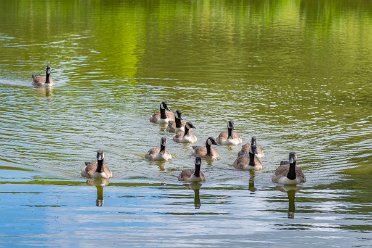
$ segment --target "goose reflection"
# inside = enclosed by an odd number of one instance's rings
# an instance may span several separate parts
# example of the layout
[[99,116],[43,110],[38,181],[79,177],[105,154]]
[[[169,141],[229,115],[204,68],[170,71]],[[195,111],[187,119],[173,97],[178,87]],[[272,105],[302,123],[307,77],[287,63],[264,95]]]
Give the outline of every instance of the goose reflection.
[[186,186],[194,191],[194,203],[195,209],[200,209],[201,205],[200,196],[200,189],[202,184],[199,182],[193,182]]
[[53,87],[51,86],[43,86],[41,87],[35,87],[35,89],[37,93],[38,96],[47,97],[49,99],[51,99],[53,96]]
[[248,190],[252,192],[255,192],[256,190],[254,183],[255,177],[255,170],[249,170],[250,176],[248,184]]
[[92,186],[96,186],[97,191],[96,206],[98,207],[102,207],[104,202],[104,186],[106,186],[110,183],[109,182],[107,179],[101,178],[97,178],[95,179],[91,179],[87,180],[87,184]]
[[300,187],[296,186],[292,186],[284,185],[286,186],[282,186],[278,187],[280,191],[285,192],[287,192],[288,202],[288,218],[293,219],[295,214],[295,196],[296,192],[300,190]]

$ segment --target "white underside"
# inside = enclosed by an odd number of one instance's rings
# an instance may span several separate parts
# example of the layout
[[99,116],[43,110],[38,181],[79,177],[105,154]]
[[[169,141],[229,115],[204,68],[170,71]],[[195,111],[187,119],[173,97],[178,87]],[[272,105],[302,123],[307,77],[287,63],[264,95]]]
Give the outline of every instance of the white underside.
[[242,143],[242,139],[241,138],[237,139],[235,139],[237,138],[233,139],[229,138],[231,139],[227,139],[220,144],[223,145],[238,145]]
[[289,179],[286,177],[281,177],[280,179],[279,177],[278,183],[286,185],[295,185],[299,183],[300,183],[298,179],[297,178],[293,180]]
[[93,178],[96,179],[107,179],[110,177],[104,172],[100,172],[102,173],[95,172]]
[[188,178],[185,178],[184,181],[191,182],[198,182],[203,181],[201,177],[196,177],[193,173],[192,176]]

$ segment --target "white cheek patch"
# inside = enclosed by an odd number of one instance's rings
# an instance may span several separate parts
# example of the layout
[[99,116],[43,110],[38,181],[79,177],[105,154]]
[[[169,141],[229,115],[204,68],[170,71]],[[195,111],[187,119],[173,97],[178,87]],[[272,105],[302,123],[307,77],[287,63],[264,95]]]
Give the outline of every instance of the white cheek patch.
[[161,109],[165,109],[163,102],[160,106]]
[[212,145],[212,142],[209,138],[207,142],[209,144],[207,145]]

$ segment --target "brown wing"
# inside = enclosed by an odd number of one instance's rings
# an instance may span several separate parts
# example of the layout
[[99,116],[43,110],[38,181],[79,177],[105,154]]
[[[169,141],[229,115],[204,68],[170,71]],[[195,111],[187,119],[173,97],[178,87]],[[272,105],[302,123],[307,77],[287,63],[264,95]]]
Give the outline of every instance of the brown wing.
[[217,139],[217,143],[221,143],[227,139],[228,137],[228,132],[226,131],[224,131],[220,133]]
[[205,157],[207,154],[207,150],[205,146],[193,146],[194,152],[193,154],[196,156]]
[[184,135],[184,132],[183,131],[179,131],[173,138],[174,141],[179,142],[180,142],[180,139],[181,141]]
[[235,139],[239,139],[240,137],[240,135],[238,133],[234,132],[232,134],[232,138]]
[[238,156],[238,158],[234,161],[233,166],[238,169],[246,169],[249,163],[249,158],[248,156],[243,154],[244,155]]
[[186,169],[182,170],[182,171],[178,177],[178,180],[182,181],[186,179],[187,178],[191,177],[194,172],[194,170],[190,169]]
[[173,112],[167,111],[166,110],[166,115],[169,120],[171,121],[175,121],[175,116]]
[[289,169],[289,163],[287,164],[282,164],[283,161],[282,161],[280,166],[275,170],[274,175],[275,176],[287,176]]
[[160,118],[160,112],[157,112],[153,114],[150,118],[150,122],[157,123],[157,122]]
[[85,166],[86,165],[84,169],[82,170],[81,175],[82,177],[91,178],[93,177],[95,172],[97,168],[97,164],[94,160],[94,162],[85,162]]
[[297,165],[296,168],[296,177],[299,178],[303,178],[303,182],[306,182],[306,178],[301,169],[301,167],[300,169]]
[[171,132],[175,132],[176,128],[176,124],[175,121],[170,121],[169,120],[168,125],[166,129],[167,131]]
[[46,81],[46,76],[40,75],[32,75],[33,81],[34,83],[39,84],[44,84]]
[[104,164],[103,169],[103,170],[110,179],[112,177],[112,173],[109,167],[107,166],[109,165]]

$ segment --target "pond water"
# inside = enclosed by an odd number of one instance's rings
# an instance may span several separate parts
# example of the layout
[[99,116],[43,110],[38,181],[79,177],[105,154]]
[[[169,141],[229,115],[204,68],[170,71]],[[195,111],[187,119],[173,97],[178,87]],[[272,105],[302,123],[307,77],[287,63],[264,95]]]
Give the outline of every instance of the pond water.
[[[192,1],[170,0],[151,1],[75,0],[1,0],[0,5],[0,201],[2,208],[0,223],[0,246],[23,247],[27,246],[74,247],[106,246],[179,247],[221,247],[232,246],[273,247],[279,245],[290,247],[372,247],[372,168],[372,2],[360,0],[337,1],[333,0]],[[215,137],[225,129],[228,120],[233,120],[245,144],[254,135],[265,150],[264,170],[254,173],[236,170],[231,166],[241,147],[217,146],[221,159],[213,162],[203,161],[201,166],[208,180],[199,187],[180,183],[176,177],[183,168],[193,168],[194,162],[190,146],[173,143],[171,134],[149,122],[150,115],[158,109],[161,101],[167,101],[171,110],[181,109],[186,120],[193,121],[200,146],[210,136]],[[296,151],[308,182],[297,188],[282,187],[271,182],[271,175],[281,160],[286,159],[290,151]],[[115,175],[105,187],[89,185],[79,174],[84,162],[94,160],[96,149],[105,150],[105,159]],[[168,149],[174,158],[166,163],[150,163],[143,158],[147,150],[158,145],[162,136],[168,137]],[[56,82],[54,88],[34,88],[31,83],[31,74],[43,72],[47,63],[53,67],[52,76]]]

